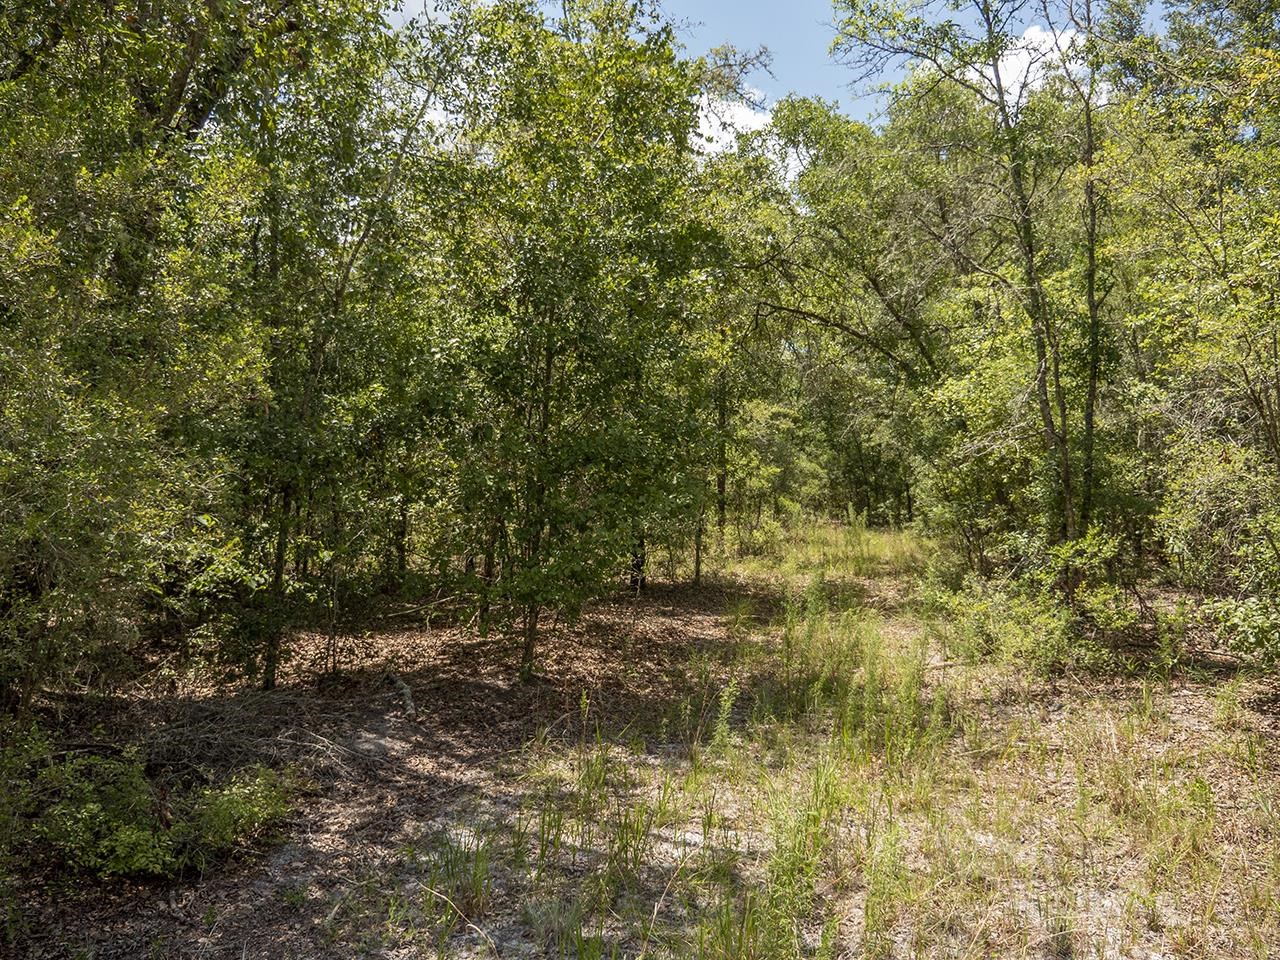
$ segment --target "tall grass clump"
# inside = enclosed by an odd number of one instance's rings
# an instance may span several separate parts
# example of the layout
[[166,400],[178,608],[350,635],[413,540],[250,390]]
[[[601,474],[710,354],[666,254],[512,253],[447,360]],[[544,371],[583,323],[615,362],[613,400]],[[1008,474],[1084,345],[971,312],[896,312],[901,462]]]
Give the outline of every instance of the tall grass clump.
[[846,805],[839,766],[831,757],[824,757],[807,773],[799,791],[791,781],[792,770],[784,770],[768,793],[765,810],[768,826],[768,853],[761,882],[745,889],[739,878],[726,878],[712,907],[703,914],[690,941],[692,957],[713,960],[797,960],[810,954],[804,933],[820,911],[818,887],[823,871],[826,853],[838,831],[839,818]]
[[864,905],[864,926],[865,956],[873,958],[888,957],[891,951],[893,927],[910,892],[901,833],[897,825],[892,825],[872,842],[863,868],[866,891]]
[[864,515],[849,506],[841,522],[813,521],[792,530],[792,542],[781,562],[782,572],[793,573],[825,569],[832,576],[845,577],[892,576],[912,574],[923,569],[928,555],[923,541],[911,531],[869,526]]
[[857,610],[829,611],[820,578],[815,578],[803,594],[789,597],[786,603],[778,644],[779,648],[774,676],[762,695],[766,709],[778,719],[793,720],[814,714],[843,700],[861,665],[865,635],[875,627],[870,617]]
[[890,651],[881,633],[874,631],[865,635],[862,650],[862,666],[856,682],[848,687],[835,721],[834,736],[844,755],[857,759],[879,758],[890,766],[901,765],[941,740],[948,733],[949,715],[945,688],[938,684],[930,690],[926,685],[925,652],[923,645],[917,643],[907,651]]
[[445,919],[450,927],[457,919],[469,923],[486,912],[491,901],[493,886],[493,847],[489,836],[471,833],[455,836],[443,832],[435,839],[427,865],[427,897],[431,912]]

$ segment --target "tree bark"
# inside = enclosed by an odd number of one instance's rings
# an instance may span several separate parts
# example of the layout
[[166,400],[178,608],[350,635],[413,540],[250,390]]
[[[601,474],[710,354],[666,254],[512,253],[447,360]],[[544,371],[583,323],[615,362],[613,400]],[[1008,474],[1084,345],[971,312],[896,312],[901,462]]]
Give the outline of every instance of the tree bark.
[[275,688],[280,655],[283,626],[281,613],[285,599],[284,592],[285,571],[291,527],[292,491],[287,485],[282,492],[274,556],[271,597],[272,609],[269,614],[262,685],[264,690],[271,690]]
[[632,553],[629,580],[630,587],[638,592],[643,590],[646,585],[646,575],[645,571],[647,558],[645,539],[641,535],[637,540]]
[[540,606],[535,603],[525,604],[523,626],[523,644],[520,671],[520,679],[527,682],[532,679],[534,671],[538,625],[540,614]]
[[701,586],[702,576],[703,537],[705,522],[705,509],[700,506],[694,539],[694,559],[693,584],[696,588]]
[[722,554],[725,549],[725,540],[727,505],[727,398],[723,372],[721,372],[717,400],[717,437],[716,502],[718,546]]

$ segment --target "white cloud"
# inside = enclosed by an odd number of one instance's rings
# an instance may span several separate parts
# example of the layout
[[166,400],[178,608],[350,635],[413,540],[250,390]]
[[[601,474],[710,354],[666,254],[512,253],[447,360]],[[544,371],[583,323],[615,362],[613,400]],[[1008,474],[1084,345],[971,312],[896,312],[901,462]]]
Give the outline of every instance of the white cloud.
[[1021,86],[1035,88],[1041,86],[1052,71],[1061,68],[1065,61],[1069,62],[1079,37],[1076,30],[1068,29],[1055,33],[1038,25],[1032,25],[1024,31],[1020,45],[1007,53],[1002,59],[1009,73]]
[[[1065,63],[1070,70],[1076,46],[1082,39],[1076,30],[1068,29],[1056,32],[1034,23],[1025,29],[1023,33],[1000,58],[999,69],[1002,84],[1007,97],[1014,103],[1021,103],[1027,94],[1041,87],[1052,73],[1061,69]],[[987,69],[978,71],[986,83],[994,85],[994,78]]]
[[[732,149],[739,133],[751,133],[763,129],[772,121],[772,108],[761,109],[743,101],[707,98],[703,100],[700,111],[698,132],[705,141],[707,153],[716,154]],[[758,103],[764,99],[760,91],[749,90],[750,98]]]

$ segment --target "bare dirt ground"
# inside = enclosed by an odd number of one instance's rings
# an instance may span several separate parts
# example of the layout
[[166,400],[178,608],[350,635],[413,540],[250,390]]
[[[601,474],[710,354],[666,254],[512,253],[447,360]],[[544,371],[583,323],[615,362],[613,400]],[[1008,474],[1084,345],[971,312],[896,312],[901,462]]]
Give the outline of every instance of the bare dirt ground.
[[[48,876],[22,892],[28,932],[11,955],[36,958],[625,957],[1280,957],[1280,717],[1275,686],[1193,658],[1166,677],[1036,677],[1014,664],[958,663],[939,648],[904,576],[838,575],[824,587],[840,603],[799,620],[794,599],[807,580],[752,568],[700,590],[664,585],[594,606],[577,625],[557,624],[546,633],[542,677],[520,685],[510,642],[417,624],[344,639],[340,674],[320,673],[324,637],[301,637],[292,670],[276,692],[197,688],[177,678],[76,707],[145,742],[155,762],[288,766],[298,772],[294,814],[275,836],[206,872],[169,884]],[[868,700],[875,670],[889,699],[912,669],[908,650],[922,651],[921,718],[931,698],[946,708],[904,742],[882,724],[844,753],[832,747],[830,712],[816,707],[825,659],[845,656],[844,633],[868,630],[848,679],[849,698]],[[812,647],[814,673],[779,701],[768,700],[792,673],[786,617]],[[785,928],[791,946],[770,945]]]
[[583,694],[618,728],[632,720],[662,716],[671,703],[690,693],[689,662],[700,656],[718,656],[727,642],[722,612],[728,596],[746,597],[749,589],[731,585],[701,589],[656,585],[640,597],[625,596],[596,606],[575,626],[557,624],[544,638],[542,675],[529,684],[518,683],[514,645],[498,636],[483,640],[461,630],[418,626],[344,639],[343,671],[333,678],[306,667],[321,660],[322,637],[301,637],[291,670],[273,693],[242,689],[185,691],[179,682],[139,690],[114,701],[80,705],[121,733],[142,731],[151,756],[186,755],[230,766],[254,762],[295,763],[306,775],[299,811],[282,831],[285,841],[267,851],[251,850],[205,875],[170,884],[52,877],[23,891],[29,936],[14,955],[29,957],[334,957],[354,955],[352,944],[335,943],[323,929],[344,889],[466,800],[501,803],[514,789],[515,768],[510,762],[533,737],[554,736],[578,715]]

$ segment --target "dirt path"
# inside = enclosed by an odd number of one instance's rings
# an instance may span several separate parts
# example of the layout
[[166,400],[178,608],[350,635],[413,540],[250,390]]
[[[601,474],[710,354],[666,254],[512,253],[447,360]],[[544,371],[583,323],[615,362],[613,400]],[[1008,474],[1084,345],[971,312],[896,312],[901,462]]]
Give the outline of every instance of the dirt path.
[[154,755],[193,753],[212,765],[262,762],[299,771],[296,811],[277,841],[174,884],[49,879],[24,891],[28,927],[18,957],[717,957],[1275,957],[1280,939],[1280,823],[1274,702],[1266,685],[1187,666],[1161,676],[1039,678],[1018,663],[967,662],[946,650],[912,586],[913,547],[888,538],[850,544],[827,536],[775,562],[741,564],[704,591],[662,586],[594,607],[579,624],[550,631],[541,680],[516,685],[513,649],[454,629],[388,629],[349,643],[339,681],[315,674],[323,638],[304,640],[288,681],[273,695],[172,689],[111,704],[123,728],[144,732]]
[[561,736],[568,721],[576,721],[584,693],[611,728],[636,718],[657,717],[691,689],[687,665],[697,657],[719,657],[726,639],[721,611],[733,586],[699,591],[658,585],[641,598],[627,597],[594,607],[580,624],[555,626],[545,642],[546,673],[530,685],[515,682],[515,652],[498,637],[485,642],[456,629],[409,628],[349,640],[342,675],[333,681],[305,667],[321,659],[322,637],[301,638],[292,672],[271,695],[241,689],[166,692],[92,708],[116,716],[119,728],[144,731],[162,753],[192,753],[205,762],[230,766],[258,762],[293,765],[304,775],[299,810],[283,830],[284,841],[267,852],[249,851],[203,876],[173,884],[52,877],[24,891],[27,934],[15,957],[309,957],[351,955],[352,945],[336,942],[330,933],[352,888],[385,871],[404,846],[425,835],[460,805],[510,803],[521,753],[533,738]]

